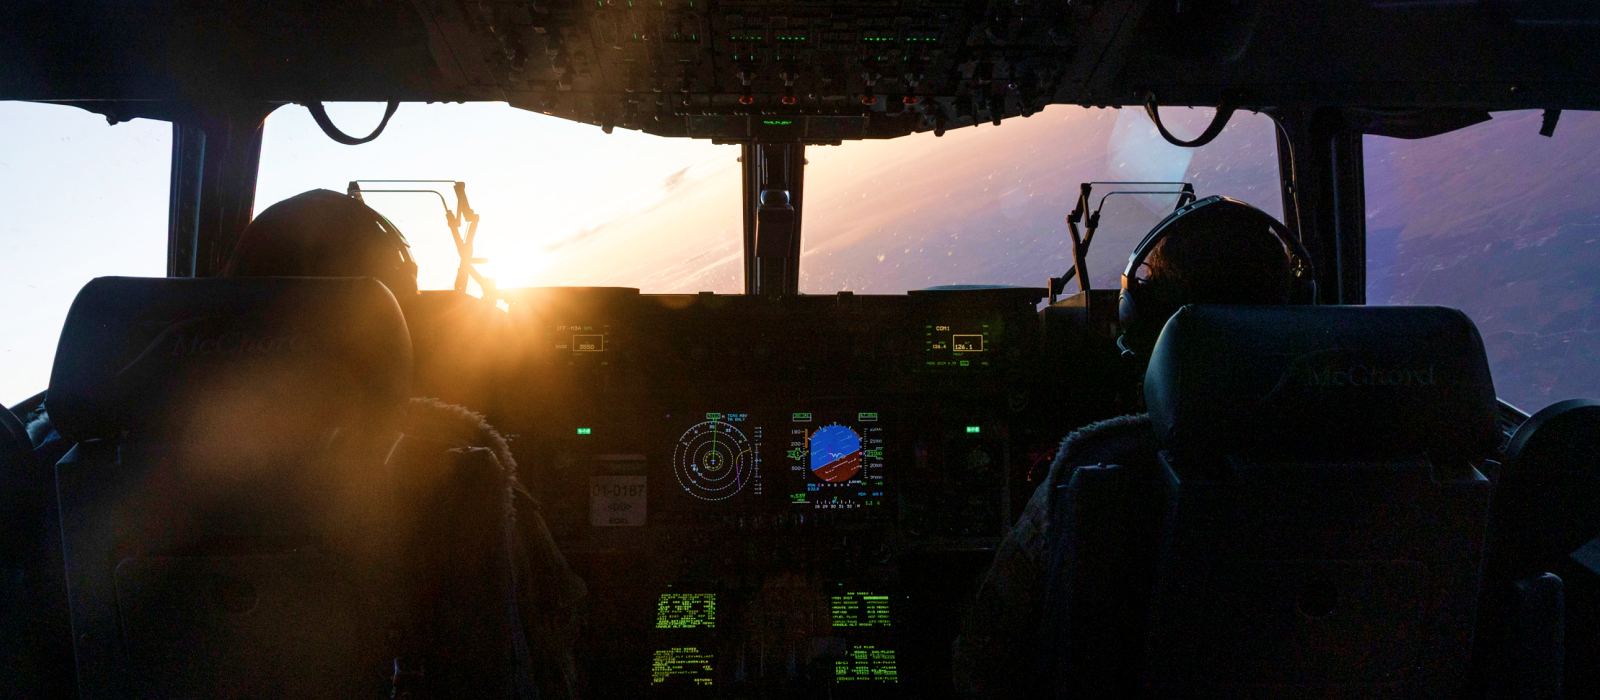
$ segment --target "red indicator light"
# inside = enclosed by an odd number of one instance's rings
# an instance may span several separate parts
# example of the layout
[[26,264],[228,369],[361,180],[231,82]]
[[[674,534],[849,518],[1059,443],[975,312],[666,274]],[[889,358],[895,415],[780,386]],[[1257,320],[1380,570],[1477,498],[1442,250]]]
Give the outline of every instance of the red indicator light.
[[784,95],[781,99],[782,104],[787,105],[792,105],[796,103],[796,98],[792,95]]
[[746,94],[739,97],[739,102],[744,105],[750,105],[755,101],[752,95]]
[[861,99],[861,103],[865,105],[872,105],[876,103],[876,97],[871,95],[864,95]]
[[919,100],[919,98],[912,96],[907,96],[903,97],[903,104],[916,104]]

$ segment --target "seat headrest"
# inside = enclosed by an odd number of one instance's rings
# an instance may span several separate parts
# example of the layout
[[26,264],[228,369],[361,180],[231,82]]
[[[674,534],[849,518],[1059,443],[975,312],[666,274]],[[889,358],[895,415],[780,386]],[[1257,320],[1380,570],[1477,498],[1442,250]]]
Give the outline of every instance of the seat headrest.
[[1401,459],[1424,457],[1440,460],[1472,459],[1486,455],[1495,445],[1495,394],[1481,338],[1474,324],[1460,311],[1442,307],[1291,306],[1190,306],[1176,313],[1161,332],[1145,377],[1145,396],[1153,424],[1165,448],[1178,455],[1203,459],[1234,456],[1276,460]]
[[405,321],[393,296],[379,281],[369,278],[282,278],[186,279],[106,277],[93,280],[80,291],[69,312],[54,361],[48,396],[50,415],[63,437],[73,441],[118,435],[124,429],[164,429],[210,421],[217,430],[238,433],[300,425],[332,427],[401,410],[408,398],[412,351]]

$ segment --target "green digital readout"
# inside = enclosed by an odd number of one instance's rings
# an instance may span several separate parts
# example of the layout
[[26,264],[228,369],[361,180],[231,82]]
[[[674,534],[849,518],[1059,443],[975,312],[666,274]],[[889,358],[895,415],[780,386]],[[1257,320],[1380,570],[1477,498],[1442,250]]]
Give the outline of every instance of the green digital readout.
[[835,682],[854,682],[863,681],[887,683],[898,683],[898,675],[895,651],[870,645],[853,645],[846,658],[835,662]]
[[697,647],[674,647],[674,648],[655,650],[652,665],[652,685],[663,684],[674,678],[683,678],[696,685],[713,686],[713,656],[711,652],[702,651]]
[[866,592],[851,592],[840,595],[831,596],[830,610],[833,627],[887,627],[891,625],[889,596]]
[[656,629],[681,629],[714,628],[716,621],[716,593],[663,593],[658,600]]

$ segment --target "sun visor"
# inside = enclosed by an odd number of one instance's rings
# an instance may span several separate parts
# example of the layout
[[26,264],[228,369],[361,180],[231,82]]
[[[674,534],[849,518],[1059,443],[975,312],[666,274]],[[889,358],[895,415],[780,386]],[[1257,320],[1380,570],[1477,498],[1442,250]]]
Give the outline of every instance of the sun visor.
[[105,277],[93,280],[80,291],[69,312],[54,361],[47,404],[56,428],[71,441],[114,436],[126,429],[164,429],[210,422],[219,430],[236,434],[314,424],[324,428],[402,408],[409,394],[412,352],[404,318],[392,294],[372,278],[283,278],[191,279]]
[[1145,396],[1154,425],[1166,449],[1180,455],[1201,458],[1236,456],[1269,459],[1401,459],[1427,456],[1437,460],[1478,458],[1493,449],[1495,436],[1495,394],[1482,342],[1475,326],[1461,311],[1440,307],[1291,306],[1188,306],[1182,309],[1164,326],[1145,376]]

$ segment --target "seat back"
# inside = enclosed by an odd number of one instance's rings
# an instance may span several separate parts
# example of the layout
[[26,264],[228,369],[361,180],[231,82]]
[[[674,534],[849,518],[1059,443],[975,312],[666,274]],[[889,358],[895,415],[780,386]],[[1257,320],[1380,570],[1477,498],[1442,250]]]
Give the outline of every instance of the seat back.
[[[1053,554],[1051,631],[1066,670],[1044,677],[1051,691],[1158,697],[1441,697],[1468,683],[1487,522],[1489,483],[1475,467],[1495,447],[1493,389],[1480,337],[1472,323],[1458,311],[1442,308],[1189,306],[1170,319],[1156,346],[1144,381],[1147,405],[1160,450],[1156,464],[1083,468],[1057,493],[1059,544]],[[1096,654],[1095,649],[1119,649],[1123,660]],[[1093,664],[1072,664],[1077,657],[1100,659]],[[1123,612],[1113,620],[1101,608]]]
[[1184,308],[1164,329],[1146,375],[1146,400],[1158,436],[1171,506],[1163,532],[1151,607],[1142,682],[1157,696],[1247,696],[1438,697],[1455,693],[1467,682],[1487,525],[1489,483],[1475,467],[1494,448],[1494,393],[1481,340],[1472,322],[1456,310],[1434,307],[1198,307]]
[[408,390],[410,351],[405,323],[391,294],[372,279],[160,279],[100,278],[83,288],[69,313],[53,367],[49,402],[56,428],[76,446],[55,467],[80,695],[84,698],[386,697],[407,628],[385,457],[395,441]]

